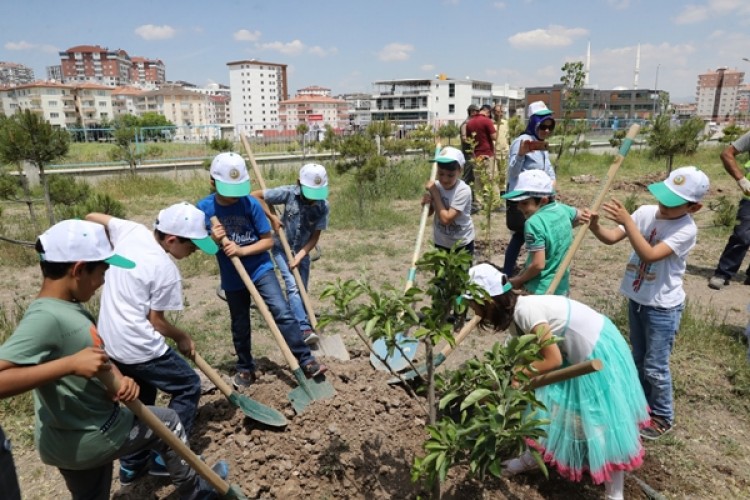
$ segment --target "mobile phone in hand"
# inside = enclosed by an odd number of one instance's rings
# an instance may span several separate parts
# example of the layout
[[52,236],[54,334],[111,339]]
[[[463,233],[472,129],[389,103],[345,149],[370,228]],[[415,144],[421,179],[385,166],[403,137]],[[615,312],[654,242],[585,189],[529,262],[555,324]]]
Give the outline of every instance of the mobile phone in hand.
[[548,145],[546,141],[528,141],[530,151],[542,150],[546,150]]

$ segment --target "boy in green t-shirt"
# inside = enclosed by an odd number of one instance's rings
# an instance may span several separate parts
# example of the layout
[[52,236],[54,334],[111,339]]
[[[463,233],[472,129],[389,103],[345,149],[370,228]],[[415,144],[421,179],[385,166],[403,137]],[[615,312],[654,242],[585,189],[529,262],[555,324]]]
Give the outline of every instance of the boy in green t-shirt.
[[[39,295],[30,305],[11,337],[0,348],[0,397],[7,397],[34,389],[35,407],[35,441],[42,461],[59,469],[74,500],[109,498],[113,459],[143,449],[152,449],[163,456],[181,499],[216,498],[216,492],[145,425],[118,403],[137,400],[139,388],[131,378],[122,376],[107,356],[91,315],[83,306],[104,282],[104,274],[110,265],[132,269],[134,263],[114,253],[103,226],[82,220],[67,220],[56,224],[39,237],[36,243],[43,279]],[[177,414],[172,409],[148,407],[164,424],[184,442],[186,437]],[[111,396],[101,381],[96,378],[97,373],[110,370],[120,381],[118,394]],[[226,476],[226,464],[220,461],[214,468],[219,475]]]
[[[580,212],[575,208],[555,201],[555,194],[551,178],[543,170],[527,170],[520,174],[514,191],[504,194],[503,198],[516,202],[519,209],[526,219],[524,227],[524,240],[528,252],[526,264],[521,272],[509,280],[515,289],[524,289],[533,294],[545,294],[573,240],[572,228],[584,221]],[[566,269],[562,279],[553,293],[559,295],[569,295],[569,270]]]

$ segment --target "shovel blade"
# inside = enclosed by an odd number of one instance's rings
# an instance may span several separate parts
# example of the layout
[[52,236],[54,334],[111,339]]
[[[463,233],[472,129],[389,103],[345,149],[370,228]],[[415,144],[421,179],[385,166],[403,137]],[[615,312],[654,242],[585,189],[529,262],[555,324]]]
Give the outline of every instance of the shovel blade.
[[351,358],[340,334],[330,335],[321,334],[318,343],[311,346],[311,350],[323,356],[338,359],[344,361],[349,361]]
[[[410,370],[402,374],[400,380],[398,377],[394,377],[388,380],[388,384],[392,385],[401,383],[402,379],[407,382],[419,377],[420,376],[423,377],[427,375],[427,364],[418,366],[416,371],[414,370]],[[445,360],[447,358],[441,353],[433,358],[433,366],[436,367],[440,366]]]
[[419,341],[402,333],[397,333],[396,338],[397,344],[401,347],[403,354],[396,348],[392,355],[388,357],[388,349],[384,339],[379,339],[373,343],[372,347],[374,352],[370,356],[370,360],[373,367],[380,371],[389,371],[388,366],[380,360],[384,358],[392,370],[397,372],[405,369],[410,366],[409,362],[416,356]]
[[334,396],[336,392],[332,385],[322,376],[308,379],[304,374],[300,367],[293,371],[299,386],[291,391],[288,396],[296,413],[300,414],[312,401],[326,399]]
[[235,391],[228,396],[229,401],[241,409],[246,416],[265,425],[276,427],[285,427],[288,423],[284,415],[273,409]]
[[228,491],[224,494],[219,497],[223,500],[248,500],[248,499],[239,488],[238,486],[234,485],[230,485]]

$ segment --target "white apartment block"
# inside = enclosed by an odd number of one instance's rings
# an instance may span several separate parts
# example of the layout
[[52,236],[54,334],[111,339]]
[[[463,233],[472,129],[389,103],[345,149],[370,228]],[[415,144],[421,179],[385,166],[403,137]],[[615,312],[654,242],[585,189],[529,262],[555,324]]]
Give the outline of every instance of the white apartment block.
[[366,127],[371,121],[371,117],[372,95],[363,93],[350,93],[338,96],[338,98],[344,100],[348,106],[348,118],[349,122],[348,127],[356,129]]
[[204,87],[186,86],[184,88],[190,91],[200,93],[209,96],[209,100],[211,107],[209,110],[209,122],[221,125],[231,125],[231,89],[226,85],[215,83],[211,83]]
[[154,112],[162,115],[178,128],[175,139],[188,141],[201,140],[209,140],[220,136],[219,127],[209,121],[210,96],[190,91],[180,87],[165,86],[156,90],[143,92],[137,99],[137,114],[142,115],[147,112]]
[[260,61],[253,59],[226,63],[229,68],[229,84],[231,91],[231,119],[237,133],[248,133],[254,135],[262,135],[264,130],[276,130],[280,124],[279,103],[288,99],[287,72],[287,65]]
[[147,91],[136,87],[125,86],[115,87],[112,93],[112,99],[113,113],[114,117],[125,115],[132,115],[136,116],[139,114],[138,103],[141,95]]
[[[77,86],[51,82],[39,81],[28,84],[11,87],[0,87],[0,106],[3,113],[10,115],[19,110],[27,109],[38,114],[55,127],[64,128],[75,128],[80,124],[86,122],[87,117],[93,122],[99,123],[108,112],[111,118],[111,110],[110,97],[106,94],[105,87],[101,89],[82,88]],[[98,95],[97,92],[103,92],[105,95]]]
[[[312,131],[323,130],[327,124],[334,128],[343,128],[348,122],[348,103],[344,100],[333,98],[325,94],[314,94],[309,92],[309,86],[306,93],[299,93],[292,99],[284,100],[279,103],[279,117],[282,130],[296,130],[297,125],[306,124]],[[327,91],[330,95],[330,89],[322,89]]]
[[466,110],[470,104],[492,104],[492,82],[464,79],[451,79],[442,74],[433,79],[410,79],[377,81],[373,83],[374,90],[372,98],[372,121],[388,120],[402,122],[419,122],[437,126],[448,123],[461,123],[466,117]]
[[82,83],[74,86],[75,90],[75,103],[78,110],[81,124],[85,127],[101,124],[103,122],[107,122],[113,119],[112,94],[113,88],[106,86],[93,83]]

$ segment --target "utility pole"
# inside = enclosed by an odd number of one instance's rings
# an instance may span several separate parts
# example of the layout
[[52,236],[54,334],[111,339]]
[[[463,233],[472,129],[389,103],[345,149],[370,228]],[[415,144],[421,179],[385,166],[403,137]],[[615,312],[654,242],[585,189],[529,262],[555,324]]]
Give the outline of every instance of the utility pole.
[[654,90],[655,92],[653,96],[654,101],[653,106],[653,119],[657,118],[656,117],[657,111],[657,103],[660,99],[660,93],[658,90],[658,82],[660,63],[657,66],[656,70]]

